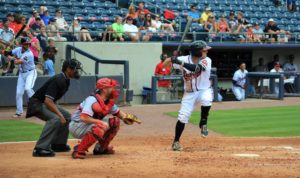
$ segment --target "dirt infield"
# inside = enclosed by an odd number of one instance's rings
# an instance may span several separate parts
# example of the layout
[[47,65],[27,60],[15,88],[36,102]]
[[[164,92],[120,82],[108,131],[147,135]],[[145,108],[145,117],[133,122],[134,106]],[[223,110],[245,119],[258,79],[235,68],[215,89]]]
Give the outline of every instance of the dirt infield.
[[[192,177],[300,177],[300,138],[239,138],[227,137],[211,132],[208,138],[204,139],[200,138],[199,129],[195,126],[188,124],[182,138],[182,143],[185,149],[181,152],[175,152],[171,151],[170,146],[172,141],[176,119],[168,117],[163,114],[165,112],[178,110],[179,105],[175,105],[155,105],[126,107],[122,108],[124,111],[137,114],[143,121],[143,125],[136,125],[132,126],[122,125],[121,129],[117,137],[112,143],[115,147],[116,151],[116,155],[94,156],[91,153],[93,148],[91,148],[86,160],[74,160],[70,157],[70,153],[58,153],[56,157],[52,158],[35,158],[31,156],[32,150],[34,146],[34,142],[7,144],[0,144],[0,151],[1,155],[0,164],[0,177],[82,177]],[[212,109],[225,109],[240,108],[263,107],[293,105],[300,105],[300,99],[296,98],[288,98],[283,101],[269,100],[249,100],[245,102],[233,102],[215,103]],[[13,113],[14,109],[0,109],[1,114],[0,119],[6,118]],[[72,146],[77,143],[76,139],[68,142]],[[31,118],[29,121],[36,122],[41,122]]]

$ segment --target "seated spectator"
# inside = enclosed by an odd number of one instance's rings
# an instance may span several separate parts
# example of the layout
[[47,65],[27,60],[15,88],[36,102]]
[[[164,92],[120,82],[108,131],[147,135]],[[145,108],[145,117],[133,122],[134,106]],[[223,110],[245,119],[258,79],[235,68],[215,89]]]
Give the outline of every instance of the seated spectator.
[[34,56],[34,60],[36,65],[39,61],[39,54],[41,50],[40,44],[38,39],[35,35],[35,33],[32,29],[28,29],[27,31],[26,29],[26,33],[27,37],[29,37],[31,41],[30,42],[30,48],[29,48],[33,54]]
[[264,32],[262,28],[261,29],[259,23],[255,23],[254,26],[253,31],[252,29],[253,33],[257,36],[257,38],[261,41],[265,39],[264,34]]
[[245,31],[246,41],[249,42],[256,42],[261,43],[260,39],[254,34],[252,25],[251,24],[247,24],[249,25],[246,25],[246,33]]
[[6,17],[7,17],[7,21],[9,22],[9,25],[15,22],[14,15],[13,13],[8,13]]
[[[126,21],[124,25],[124,30],[125,34],[129,37],[131,41],[139,41],[139,40],[141,36],[141,34],[136,26],[131,23],[133,23],[133,19],[131,17],[127,17]],[[142,41],[149,41],[149,37],[148,35],[144,35],[143,37],[142,35]]]
[[233,85],[232,87],[232,91],[238,101],[246,100],[245,99],[245,94],[246,74],[249,72],[246,69],[246,64],[243,62],[242,62],[239,67],[239,68],[234,74],[232,81]]
[[292,12],[296,12],[297,10],[296,4],[296,0],[287,0],[287,7],[288,11]]
[[200,18],[200,14],[197,10],[197,4],[196,6],[195,4],[191,6],[190,10],[187,15],[187,16],[192,18],[192,21],[197,22],[198,22]]
[[229,32],[230,34],[231,30],[228,23],[227,22],[227,21],[224,14],[222,14],[220,19],[218,23],[217,24],[218,28],[217,26],[218,32],[222,32],[224,33]]
[[136,19],[138,18],[138,14],[135,9],[134,5],[130,5],[128,9],[128,12],[125,18],[129,17],[130,16],[133,20],[133,21],[136,26]]
[[166,31],[174,31],[173,25],[171,24],[163,23],[160,21],[160,17],[159,15],[155,15],[155,19],[152,21],[152,25],[157,31],[161,30]]
[[14,22],[10,24],[10,28],[14,31],[15,34],[17,34],[23,26],[24,25],[26,26],[24,30],[27,30],[29,28],[26,24],[26,17],[22,15],[17,14],[16,13],[14,18],[15,20]]
[[44,67],[43,65],[44,71],[44,75],[47,75],[51,77],[55,75],[54,65],[53,60],[50,59],[49,53],[45,53],[43,54],[44,62]]
[[46,49],[48,45],[48,37],[46,32],[46,28],[45,26],[41,26],[39,31],[41,32],[37,35],[37,37],[40,43],[40,47],[41,47],[43,53],[45,53]]
[[32,24],[30,28],[36,32],[39,32],[40,28],[40,27],[44,26],[44,24],[41,18],[39,17],[38,16],[33,24]]
[[13,42],[14,38],[14,33],[12,29],[10,28],[9,27],[9,21],[6,19],[5,19],[3,24],[3,28],[0,28],[0,43],[6,46],[10,46]]
[[244,17],[244,16],[243,12],[239,11],[237,14],[237,24],[240,24],[238,23],[245,25],[249,24],[248,23],[248,22]]
[[200,19],[200,23],[204,25],[207,21],[209,17],[213,15],[210,7],[206,7],[204,12],[202,14]]
[[254,66],[253,69],[255,72],[268,72],[268,68],[267,67],[264,63],[264,58],[260,57],[258,60],[258,65]]
[[48,39],[52,39],[56,41],[67,41],[67,39],[63,37],[60,36],[59,30],[56,24],[56,20],[57,19],[53,18],[52,19],[51,18],[47,27],[47,29]]
[[218,29],[216,21],[215,23],[215,18],[212,14],[208,19],[204,25],[204,30],[209,33],[208,37],[210,42],[217,36],[217,29]]
[[85,27],[82,27],[77,17],[76,16],[73,20],[73,21],[69,29],[70,32],[74,33],[75,36],[78,41],[93,41],[89,32]]
[[[168,55],[163,53],[162,55],[161,53],[160,59],[161,59],[160,63],[157,64],[155,70],[155,76],[167,76],[171,74],[171,70],[170,66],[166,67],[164,67],[163,63],[168,57]],[[170,88],[171,84],[171,81],[169,80],[158,80],[158,88],[161,89],[166,89]]]
[[283,67],[283,71],[289,73],[288,75],[287,75],[289,79],[292,79],[293,84],[294,82],[295,77],[296,79],[296,75],[298,71],[298,67],[297,66],[294,62],[294,55],[292,54],[288,56],[288,61]]
[[145,22],[144,26],[145,24],[145,29],[152,32],[156,32],[156,28],[154,26],[154,22],[153,22],[151,14],[147,14],[146,17]]
[[235,17],[235,14],[232,10],[229,15],[228,24],[229,22],[229,28],[232,29],[236,26],[238,25],[237,21]]
[[175,12],[170,9],[164,9],[164,17],[166,20],[173,21],[178,15],[179,17],[179,13]]
[[139,2],[138,5],[138,10],[136,12],[138,16],[141,12],[144,12],[145,15],[149,14],[150,12],[148,9],[144,8],[144,3],[143,2]]
[[49,17],[49,12],[47,7],[45,6],[41,6],[40,9],[40,16],[43,21],[46,27],[47,25],[48,27],[49,22],[52,17],[50,15]]
[[62,15],[62,11],[60,9],[56,9],[55,14],[56,23],[59,30],[67,31],[69,29],[69,25],[68,24]]
[[[32,25],[36,23],[36,18],[39,18],[37,17],[41,18],[40,17],[38,13],[36,10],[33,10],[32,15],[28,20],[27,25],[28,26],[31,28]],[[44,22],[42,20],[42,22],[44,26]]]
[[243,25],[243,24],[240,20],[238,24],[239,25],[237,25],[233,27],[232,32],[234,33],[234,37],[235,37],[237,41],[244,42],[245,42],[246,36],[245,38],[244,34],[246,31],[245,25]]
[[267,24],[264,30],[265,33],[269,33],[267,34],[267,38],[268,36],[270,40],[272,42],[278,41],[278,34],[284,34],[288,35],[291,33],[288,31],[282,30],[278,27],[276,23],[273,19],[269,19]]
[[101,36],[102,36],[102,40],[103,42],[108,41],[113,41],[113,30],[112,26],[108,26],[106,30],[105,29],[105,33],[104,31]]
[[124,31],[124,27],[122,23],[122,17],[118,16],[116,16],[115,21],[116,22],[112,24],[113,34],[113,41],[122,41],[122,42],[124,41],[124,37],[123,35]]
[[137,19],[136,20],[136,25],[139,29],[140,30],[145,30],[145,15],[144,11],[141,11],[139,14]]

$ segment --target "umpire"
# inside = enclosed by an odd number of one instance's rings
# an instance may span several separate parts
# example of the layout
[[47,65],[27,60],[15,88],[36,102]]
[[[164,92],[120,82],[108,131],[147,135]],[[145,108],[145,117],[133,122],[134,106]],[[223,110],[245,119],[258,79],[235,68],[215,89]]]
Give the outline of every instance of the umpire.
[[69,60],[65,60],[62,67],[62,73],[56,75],[52,77],[40,88],[36,92],[29,100],[28,105],[26,118],[30,117],[35,116],[46,122],[46,123],[33,151],[33,157],[50,157],[55,156],[55,152],[66,152],[70,151],[70,147],[67,145],[68,133],[69,133],[68,126],[70,119],[70,113],[61,107],[56,104],[56,101],[60,99],[67,91],[69,87],[71,78],[79,79],[82,69],[81,63],[74,59]]

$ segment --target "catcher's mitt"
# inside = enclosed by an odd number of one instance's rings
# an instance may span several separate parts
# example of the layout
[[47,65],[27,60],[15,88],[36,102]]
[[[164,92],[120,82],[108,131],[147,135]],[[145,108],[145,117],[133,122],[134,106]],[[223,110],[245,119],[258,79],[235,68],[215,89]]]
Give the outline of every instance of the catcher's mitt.
[[131,125],[135,122],[139,124],[141,124],[141,120],[137,118],[138,117],[132,114],[127,113],[123,119],[122,119],[125,124],[130,125]]

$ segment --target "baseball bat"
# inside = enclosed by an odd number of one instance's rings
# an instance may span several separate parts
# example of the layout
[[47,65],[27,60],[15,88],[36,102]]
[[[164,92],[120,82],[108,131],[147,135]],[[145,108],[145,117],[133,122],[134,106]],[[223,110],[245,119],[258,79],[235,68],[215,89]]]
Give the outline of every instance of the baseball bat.
[[188,16],[187,18],[188,22],[187,23],[183,34],[179,45],[177,49],[178,54],[180,50],[185,38],[190,26],[192,22],[192,18]]

